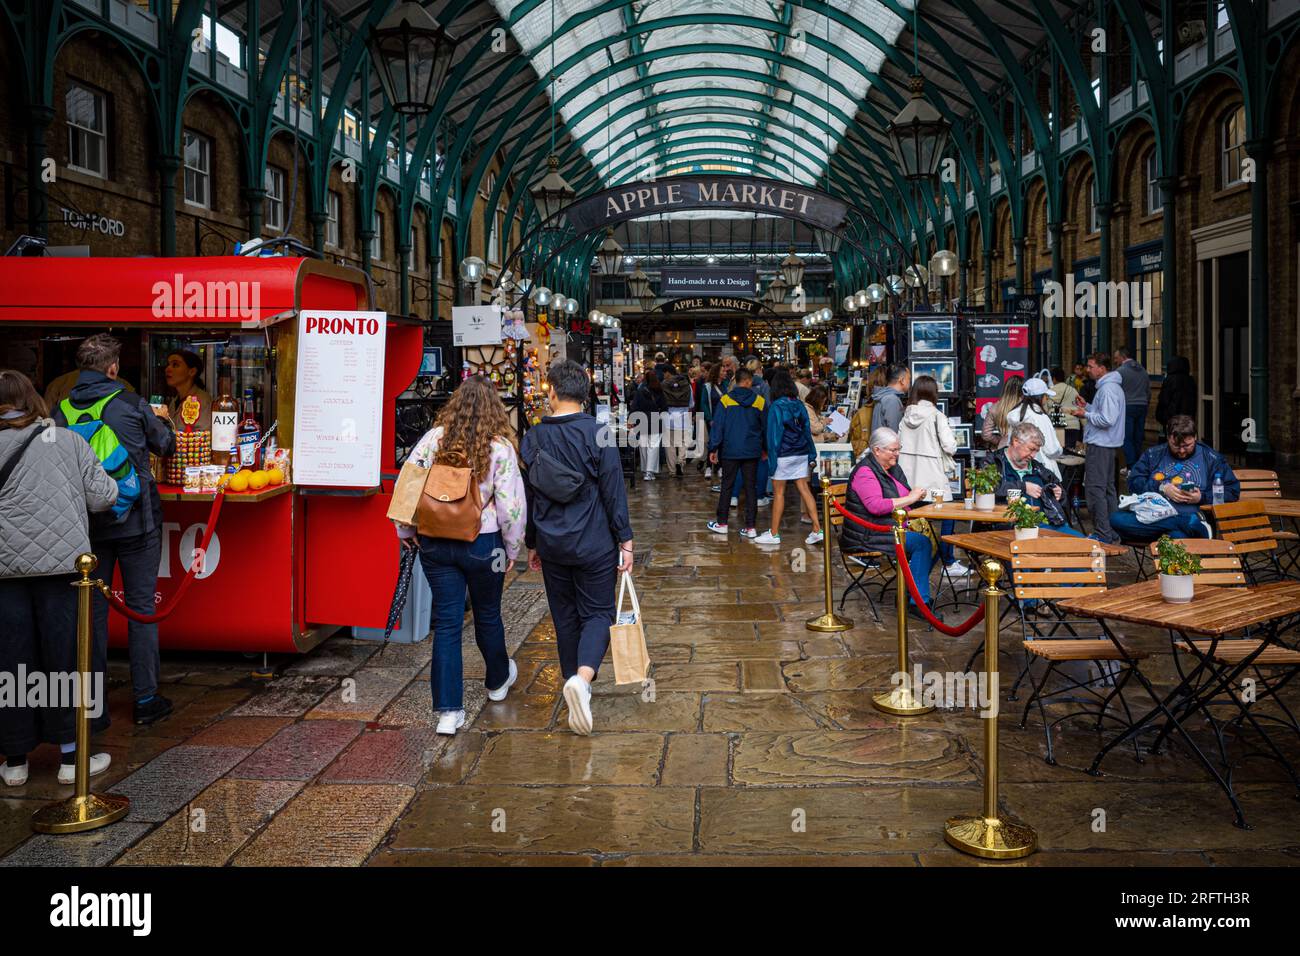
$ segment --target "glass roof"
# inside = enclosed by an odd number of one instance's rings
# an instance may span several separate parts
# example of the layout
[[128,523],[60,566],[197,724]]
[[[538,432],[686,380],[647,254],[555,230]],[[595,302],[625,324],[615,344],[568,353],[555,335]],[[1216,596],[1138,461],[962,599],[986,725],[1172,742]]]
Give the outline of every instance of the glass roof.
[[[870,83],[855,67],[806,40],[814,35],[869,72],[878,72],[885,54],[837,21],[780,0],[648,0],[604,13],[566,30],[568,20],[600,5],[596,0],[546,0],[514,23],[512,31],[540,77],[591,44],[619,36],[614,45],[598,46],[557,76],[551,98],[563,101],[558,111],[570,136],[582,140],[583,151],[608,186],[643,174],[698,165],[719,170],[730,167],[814,186],[844,134],[845,121],[834,113],[853,119]],[[878,0],[835,0],[835,8],[894,43],[906,22]],[[818,71],[817,76],[764,57],[779,52]],[[493,0],[493,5],[507,22],[523,0]],[[637,65],[638,52],[663,56]],[[750,19],[753,23],[723,22],[722,17]],[[899,6],[911,10],[915,0],[899,0]],[[701,49],[709,44],[736,48],[729,50]],[[726,70],[742,70],[750,76],[735,76]],[[586,83],[606,69],[612,74]]]

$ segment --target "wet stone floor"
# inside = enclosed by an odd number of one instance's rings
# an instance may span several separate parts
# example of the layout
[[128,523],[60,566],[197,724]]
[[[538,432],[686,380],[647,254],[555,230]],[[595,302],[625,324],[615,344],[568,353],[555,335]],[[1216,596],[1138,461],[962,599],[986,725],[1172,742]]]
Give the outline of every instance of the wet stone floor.
[[[860,597],[848,602],[853,629],[830,635],[807,631],[804,621],[822,611],[822,549],[806,547],[790,501],[781,547],[768,550],[705,530],[714,502],[706,479],[692,475],[639,484],[629,495],[637,545],[637,580],[653,665],[652,684],[616,686],[608,660],[593,690],[594,735],[580,738],[569,731],[552,628],[538,574],[514,573],[505,594],[506,637],[520,677],[504,703],[485,702],[481,661],[466,627],[466,726],[452,739],[433,734],[428,689],[429,644],[391,645],[381,656],[375,644],[338,637],[282,667],[271,682],[253,681],[248,660],[227,655],[164,655],[164,692],[177,706],[172,717],[148,729],[132,726],[126,661],[111,661],[111,729],[97,742],[114,760],[93,788],[132,798],[126,820],[88,835],[32,836],[29,815],[46,802],[72,793],[54,781],[55,749],[34,753],[30,783],[0,793],[0,865],[667,865],[780,864],[908,866],[976,864],[944,843],[944,821],[982,808],[983,722],[972,708],[944,709],[911,720],[882,715],[870,703],[896,670],[893,606],[887,598],[878,625]],[[1099,779],[1083,772],[1103,739],[1082,719],[1058,727],[1056,766],[1047,765],[1040,718],[1019,729],[1024,694],[1000,713],[1002,808],[1036,827],[1042,851],[1012,866],[1300,864],[1300,809],[1295,786],[1275,760],[1239,760],[1234,778],[1252,830],[1236,829],[1226,798],[1180,742],[1138,764],[1131,749],[1112,752]],[[961,671],[979,636],[948,637],[912,624],[912,661],[927,672]],[[1123,633],[1153,655],[1143,669],[1160,688],[1174,676],[1166,634],[1133,628]],[[1014,673],[1020,664],[1018,623],[1002,636],[1002,670]],[[1300,763],[1296,739],[1275,733],[1291,760]],[[1197,742],[1213,749],[1213,735],[1192,720]],[[1132,565],[1119,560],[1113,581],[1131,581]],[[837,596],[847,580],[836,556],[833,581]],[[1135,689],[1129,701],[1144,711],[1146,699]]]

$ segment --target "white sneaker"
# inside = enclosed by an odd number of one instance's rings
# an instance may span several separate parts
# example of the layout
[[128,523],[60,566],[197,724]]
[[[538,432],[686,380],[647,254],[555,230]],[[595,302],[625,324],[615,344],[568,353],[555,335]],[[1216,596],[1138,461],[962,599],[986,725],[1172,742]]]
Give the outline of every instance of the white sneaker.
[[27,763],[17,767],[11,767],[6,764],[0,765],[0,777],[6,785],[15,787],[22,786],[27,783],[29,766]]
[[590,685],[578,675],[573,675],[564,685],[563,694],[568,710],[569,727],[577,734],[587,736],[592,732],[592,716],[590,707],[591,693]]
[[758,534],[756,528],[744,528],[739,532],[741,537],[747,538],[753,540],[758,538]]
[[654,474],[649,472],[643,473],[643,480],[647,482],[657,480]]
[[765,532],[753,539],[755,544],[764,545],[778,545],[782,542],[780,537],[772,534],[770,530]]
[[946,566],[949,574],[954,577],[963,577],[968,576],[973,572],[970,568],[960,561],[955,562]]
[[811,525],[812,521],[810,517],[806,516],[801,516],[800,523],[805,524]]
[[[95,776],[107,770],[111,762],[111,755],[107,753],[99,753],[90,755],[89,764],[89,776]],[[60,764],[57,780],[61,784],[73,784],[75,780],[75,763],[71,764]]]
[[738,507],[739,501],[738,497],[732,497],[730,500],[731,507]]
[[756,505],[759,509],[760,508],[766,507],[771,504],[771,497],[766,496],[758,498]]
[[517,666],[514,660],[509,660],[508,676],[506,681],[498,688],[494,690],[487,690],[487,698],[492,701],[500,701],[505,699],[511,686],[516,682],[517,676]]
[[436,729],[436,734],[452,736],[455,732],[465,724],[465,710],[461,710],[442,712],[439,717]]
[[811,533],[805,538],[805,543],[808,545],[815,545],[821,543],[824,539],[824,534],[820,531],[809,532]]

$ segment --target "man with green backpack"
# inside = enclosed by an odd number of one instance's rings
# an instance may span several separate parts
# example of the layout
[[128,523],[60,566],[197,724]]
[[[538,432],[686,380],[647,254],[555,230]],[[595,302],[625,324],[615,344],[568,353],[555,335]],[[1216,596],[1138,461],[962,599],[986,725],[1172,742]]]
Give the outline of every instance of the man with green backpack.
[[[162,506],[149,463],[149,452],[162,456],[174,453],[175,437],[162,412],[155,412],[141,396],[128,390],[118,380],[121,343],[108,334],[96,334],[83,341],[77,350],[78,378],[69,397],[63,400],[55,413],[56,423],[82,435],[118,486],[119,501],[111,512],[90,515],[90,542],[99,562],[97,570],[104,581],[112,583],[115,568],[120,565],[125,604],[140,614],[153,614],[162,546]],[[128,622],[128,646],[135,703],[135,724],[150,724],[172,712],[172,702],[157,693],[159,666],[158,625]],[[94,637],[98,648],[107,648],[109,607],[104,597],[95,595],[93,607]]]

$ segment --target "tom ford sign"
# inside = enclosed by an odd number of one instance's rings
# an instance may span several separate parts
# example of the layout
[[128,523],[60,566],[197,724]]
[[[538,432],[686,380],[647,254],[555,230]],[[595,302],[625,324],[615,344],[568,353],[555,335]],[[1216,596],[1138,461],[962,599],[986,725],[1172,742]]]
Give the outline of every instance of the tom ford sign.
[[838,229],[845,220],[847,204],[821,192],[769,179],[718,175],[672,177],[645,183],[636,182],[612,188],[573,203],[565,211],[569,222],[579,234],[592,232],[616,222],[678,210],[703,209],[724,209],[765,213],[795,219],[828,229]]

